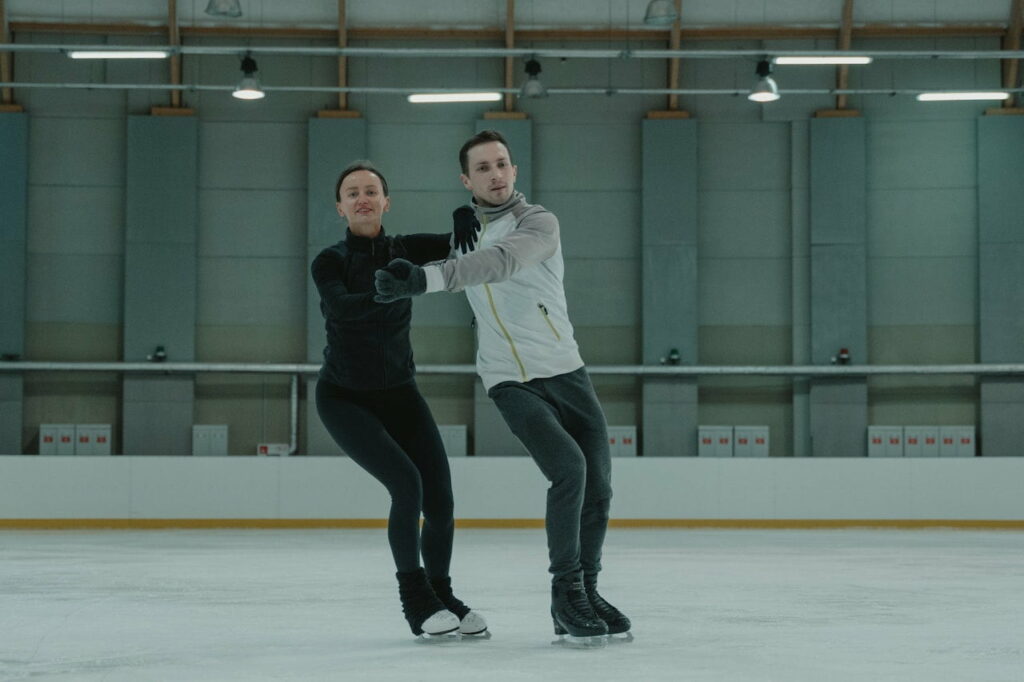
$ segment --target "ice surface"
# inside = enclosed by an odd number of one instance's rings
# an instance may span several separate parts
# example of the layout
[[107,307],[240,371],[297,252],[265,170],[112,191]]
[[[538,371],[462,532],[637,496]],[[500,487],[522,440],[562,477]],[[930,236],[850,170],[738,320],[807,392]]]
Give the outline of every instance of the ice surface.
[[634,641],[585,651],[552,645],[545,537],[540,530],[457,530],[452,574],[456,594],[487,617],[494,637],[435,646],[418,645],[402,616],[384,530],[0,532],[0,679],[97,681],[186,680],[506,681],[701,680],[869,681],[1024,680],[1024,532],[848,530],[819,531],[661,530],[612,529],[607,535],[600,592],[633,620]]

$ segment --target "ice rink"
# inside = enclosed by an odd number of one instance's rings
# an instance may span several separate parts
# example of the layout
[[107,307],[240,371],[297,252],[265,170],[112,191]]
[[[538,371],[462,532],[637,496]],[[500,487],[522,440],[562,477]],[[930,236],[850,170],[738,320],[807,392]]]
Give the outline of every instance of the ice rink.
[[601,593],[633,618],[635,641],[593,650],[574,650],[552,645],[544,534],[539,530],[461,530],[457,530],[453,572],[456,594],[488,618],[494,638],[432,645],[416,642],[402,617],[384,530],[24,531],[0,531],[0,679],[99,681],[184,680],[415,680],[432,681],[539,680],[558,682],[617,680],[765,680],[806,681],[963,680],[1024,680],[1024,533],[924,530],[611,530],[606,545]]

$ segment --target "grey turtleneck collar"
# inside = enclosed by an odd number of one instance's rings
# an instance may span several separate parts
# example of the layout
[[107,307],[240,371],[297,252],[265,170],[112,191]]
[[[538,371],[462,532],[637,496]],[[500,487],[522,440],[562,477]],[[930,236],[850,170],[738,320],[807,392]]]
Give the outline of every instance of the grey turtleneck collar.
[[478,204],[475,197],[473,199],[473,206],[478,214],[486,217],[489,222],[500,218],[512,210],[521,203],[525,203],[525,197],[520,191],[514,191],[508,200],[501,205],[492,207],[486,207]]

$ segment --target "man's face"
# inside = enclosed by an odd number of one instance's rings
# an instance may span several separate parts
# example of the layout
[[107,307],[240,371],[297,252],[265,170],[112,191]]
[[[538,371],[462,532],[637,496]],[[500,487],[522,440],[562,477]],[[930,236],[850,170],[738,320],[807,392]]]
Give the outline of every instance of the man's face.
[[382,183],[376,174],[365,170],[358,170],[347,175],[343,181],[339,192],[340,196],[337,205],[337,212],[348,220],[350,230],[356,235],[371,237],[376,236],[381,226],[383,213],[387,212],[390,205],[389,198],[384,196]]
[[509,153],[505,145],[495,141],[476,145],[467,151],[468,175],[460,173],[460,178],[467,189],[471,191],[479,204],[486,206],[498,206],[506,202],[512,195],[517,173],[517,167],[511,164]]

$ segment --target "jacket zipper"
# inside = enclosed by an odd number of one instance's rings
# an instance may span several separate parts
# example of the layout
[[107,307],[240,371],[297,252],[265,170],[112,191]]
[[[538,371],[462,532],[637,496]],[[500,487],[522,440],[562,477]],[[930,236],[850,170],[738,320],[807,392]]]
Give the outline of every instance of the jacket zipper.
[[546,307],[543,303],[539,302],[538,301],[537,306],[554,335],[556,340],[560,342],[561,337],[550,318],[548,311]]
[[[483,285],[493,314],[498,325],[506,339],[510,347],[511,352],[518,366],[523,383],[527,381],[527,373],[510,334],[502,322],[498,313],[489,284],[485,283]],[[489,223],[485,216],[483,216],[482,227],[480,238],[481,243]]]

